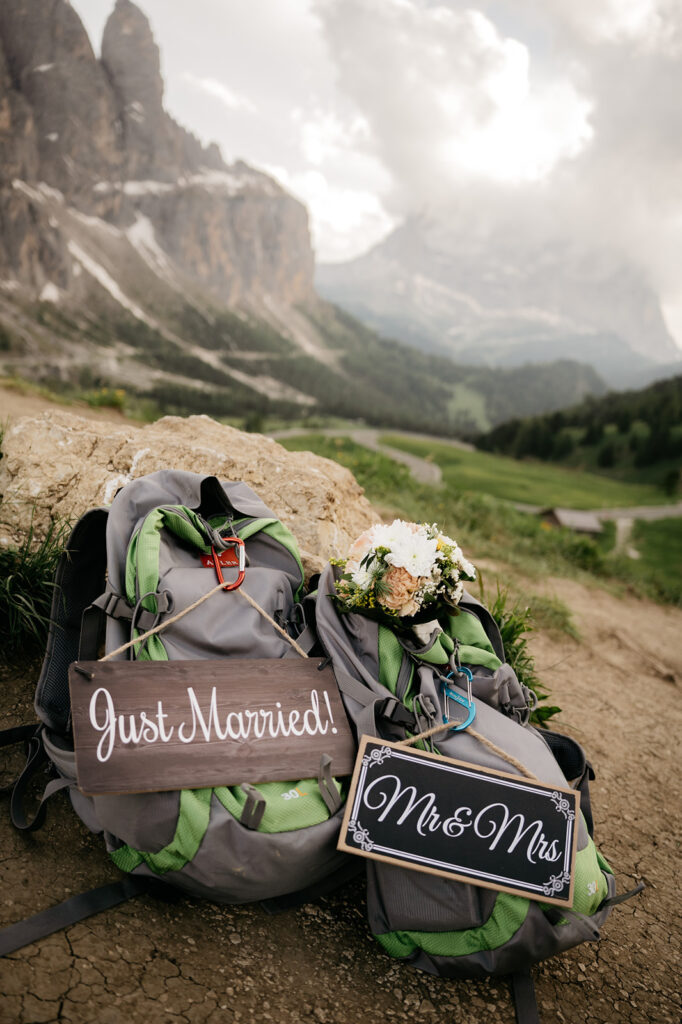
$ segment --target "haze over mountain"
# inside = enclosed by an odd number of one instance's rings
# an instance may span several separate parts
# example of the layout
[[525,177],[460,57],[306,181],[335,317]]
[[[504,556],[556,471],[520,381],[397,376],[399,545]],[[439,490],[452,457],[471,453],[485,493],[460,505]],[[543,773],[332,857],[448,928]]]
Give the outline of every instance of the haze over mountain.
[[0,8],[0,370],[70,388],[110,385],[148,396],[162,411],[205,411],[215,415],[246,415],[249,411],[295,413],[318,411],[443,432],[475,426],[482,429],[516,413],[552,410],[605,389],[597,373],[574,361],[505,371],[458,367],[448,359],[426,356],[381,338],[318,298],[313,283],[313,258],[306,209],[271,177],[240,162],[226,164],[216,146],[204,146],[165,112],[159,53],[146,16],[129,0],[117,0],[105,27],[99,60],[77,15],[67,0],[4,0]]
[[665,326],[658,296],[637,268],[604,244],[589,246],[565,234],[533,223],[530,210],[519,209],[512,215],[462,205],[411,218],[367,254],[346,263],[318,266],[315,285],[323,296],[343,307],[371,327],[425,350],[448,355],[463,364],[509,367],[566,358],[588,363],[614,388],[631,386],[669,375],[675,363],[682,369],[682,354]]

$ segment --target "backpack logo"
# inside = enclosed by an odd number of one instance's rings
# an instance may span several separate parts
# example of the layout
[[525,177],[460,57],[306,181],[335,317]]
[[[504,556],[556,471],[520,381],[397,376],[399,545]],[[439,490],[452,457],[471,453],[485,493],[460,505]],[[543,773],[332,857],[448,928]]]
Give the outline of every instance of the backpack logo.
[[[234,547],[230,547],[216,554],[220,567],[232,567],[240,565],[237,552]],[[212,555],[202,554],[201,559],[202,565],[207,568],[215,568]]]

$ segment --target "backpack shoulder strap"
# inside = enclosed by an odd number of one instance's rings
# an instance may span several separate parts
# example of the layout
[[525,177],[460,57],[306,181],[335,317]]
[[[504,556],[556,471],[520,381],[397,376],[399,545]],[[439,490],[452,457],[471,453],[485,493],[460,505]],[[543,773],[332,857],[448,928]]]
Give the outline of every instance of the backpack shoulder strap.
[[511,986],[517,1024],[540,1024],[539,1014],[536,997],[534,982],[530,970],[519,970],[511,976]]
[[86,512],[76,524],[59,561],[55,576],[47,644],[41,672],[36,689],[35,708],[38,717],[50,728],[62,734],[68,730],[70,705],[68,687],[68,666],[79,658],[82,613],[104,590],[107,560],[106,553],[106,528],[108,513],[107,508],[96,508]]

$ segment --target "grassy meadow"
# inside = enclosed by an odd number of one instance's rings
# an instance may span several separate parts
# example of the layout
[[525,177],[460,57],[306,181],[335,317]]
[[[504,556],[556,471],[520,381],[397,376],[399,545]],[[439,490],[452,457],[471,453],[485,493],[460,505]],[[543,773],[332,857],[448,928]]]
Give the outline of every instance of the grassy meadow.
[[661,488],[647,482],[626,482],[598,474],[545,462],[530,460],[520,461],[512,458],[480,451],[468,451],[430,440],[419,440],[391,434],[380,437],[381,442],[438,464],[448,485],[467,491],[481,492],[504,500],[542,506],[557,506],[577,509],[621,507],[661,503],[667,499]]
[[633,562],[632,569],[636,577],[640,574],[645,580],[652,571],[663,580],[671,591],[682,587],[682,518],[672,518],[655,521],[635,521],[632,540],[634,548],[640,553],[640,559]]
[[[437,523],[448,534],[456,538],[474,559],[490,559],[505,565],[504,581],[513,589],[516,575],[540,580],[550,575],[565,575],[620,586],[661,601],[682,604],[682,520],[665,520],[660,523],[638,523],[633,542],[638,548],[642,537],[641,558],[636,561],[614,551],[615,531],[612,523],[605,524],[604,534],[597,540],[568,531],[548,528],[535,516],[517,511],[509,501],[541,505],[561,504],[566,507],[605,507],[660,502],[664,496],[655,489],[624,484],[583,473],[576,484],[573,471],[534,464],[535,477],[531,486],[524,476],[527,464],[502,457],[455,449],[446,445],[386,435],[384,442],[425,457],[429,452],[443,469],[443,485],[439,489],[416,483],[407,468],[387,456],[364,448],[345,437],[331,437],[313,433],[280,440],[290,450],[309,450],[347,466],[356,477],[374,506],[384,515]],[[561,610],[527,593],[523,596],[532,602],[537,623],[570,632],[570,623],[562,620]],[[547,487],[541,486],[543,468],[547,468]],[[483,461],[483,469],[475,470],[478,459]],[[499,483],[506,473],[506,487]]]

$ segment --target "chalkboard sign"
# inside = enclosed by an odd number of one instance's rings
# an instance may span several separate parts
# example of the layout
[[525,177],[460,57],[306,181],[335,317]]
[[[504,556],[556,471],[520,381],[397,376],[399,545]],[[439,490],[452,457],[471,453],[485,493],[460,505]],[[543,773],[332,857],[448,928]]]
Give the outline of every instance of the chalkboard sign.
[[573,869],[577,839],[576,819],[579,808],[578,792],[549,785],[365,736],[360,745],[338,848],[362,856],[498,890],[510,892],[548,903],[571,905],[573,897]]
[[144,661],[79,662],[71,666],[69,674],[78,786],[86,794],[156,791],[318,777],[323,754],[331,757],[331,772],[337,776],[351,775],[355,757],[355,745],[331,668],[319,669],[316,659],[239,659],[156,662]]

